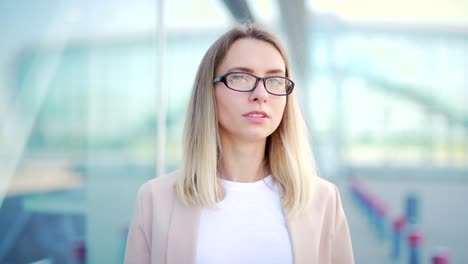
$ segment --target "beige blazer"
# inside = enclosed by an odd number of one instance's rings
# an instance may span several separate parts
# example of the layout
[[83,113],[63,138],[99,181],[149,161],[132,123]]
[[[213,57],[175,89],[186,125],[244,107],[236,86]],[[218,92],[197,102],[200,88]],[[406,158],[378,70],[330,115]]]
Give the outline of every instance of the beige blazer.
[[[172,187],[179,172],[175,172],[151,180],[142,185],[138,193],[133,219],[129,230],[125,258],[125,264],[160,264],[164,263],[173,264],[195,264],[197,236],[200,216],[200,208],[184,206],[176,197]],[[313,263],[318,264],[343,264],[354,263],[351,241],[347,220],[341,202],[339,193],[335,185],[325,180],[319,178],[317,182],[316,199],[309,211],[300,217],[292,219],[286,219],[292,246],[294,260],[295,264]]]

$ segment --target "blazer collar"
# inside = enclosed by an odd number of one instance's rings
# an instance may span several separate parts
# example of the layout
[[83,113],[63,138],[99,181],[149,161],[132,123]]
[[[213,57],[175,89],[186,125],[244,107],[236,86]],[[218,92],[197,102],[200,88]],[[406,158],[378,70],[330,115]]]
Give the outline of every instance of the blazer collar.
[[198,234],[198,229],[201,211],[199,207],[187,206],[183,204],[176,198],[174,202],[174,206],[168,234],[167,255],[167,264],[174,264],[185,263],[190,264],[196,262],[196,246]]
[[306,213],[296,218],[288,218],[286,219],[293,252],[294,262],[295,264],[310,263],[314,263],[318,256],[314,249],[318,246],[313,238],[314,238],[313,221],[311,214],[307,211]]

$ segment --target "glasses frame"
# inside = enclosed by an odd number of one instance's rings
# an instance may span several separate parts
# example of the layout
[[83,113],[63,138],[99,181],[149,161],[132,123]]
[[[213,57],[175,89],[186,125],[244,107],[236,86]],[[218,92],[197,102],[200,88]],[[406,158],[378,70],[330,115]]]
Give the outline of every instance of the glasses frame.
[[[260,80],[262,81],[266,91],[270,94],[277,96],[286,96],[290,94],[291,94],[294,89],[295,83],[290,79],[286,77],[280,76],[275,76],[259,77],[255,75],[249,73],[243,72],[229,72],[214,78],[213,83],[214,84],[221,82],[222,83],[228,88],[235,91],[240,92],[251,92],[255,90],[258,86],[258,84]],[[234,74],[243,74],[251,76],[255,78],[256,80],[255,84],[253,88],[249,90],[238,90],[230,87],[227,83],[227,76],[231,75]],[[266,84],[265,80],[271,79],[274,78],[279,78],[284,79],[291,82],[291,87],[287,90],[285,94],[278,94],[270,92],[267,87]]]

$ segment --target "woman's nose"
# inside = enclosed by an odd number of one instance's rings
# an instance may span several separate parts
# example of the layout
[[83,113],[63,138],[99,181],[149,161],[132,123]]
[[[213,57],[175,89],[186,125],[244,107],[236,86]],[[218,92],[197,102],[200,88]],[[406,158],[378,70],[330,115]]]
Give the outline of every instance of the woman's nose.
[[250,97],[251,100],[254,101],[259,101],[266,102],[268,98],[269,95],[264,85],[264,81],[260,79],[255,89],[251,92]]

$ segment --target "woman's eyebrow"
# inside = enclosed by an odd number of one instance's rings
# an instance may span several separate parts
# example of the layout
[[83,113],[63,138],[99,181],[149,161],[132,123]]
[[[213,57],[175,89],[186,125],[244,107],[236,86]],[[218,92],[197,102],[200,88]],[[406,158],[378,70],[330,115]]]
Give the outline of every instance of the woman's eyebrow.
[[[228,72],[239,71],[250,73],[254,73],[254,70],[250,68],[244,67],[233,67],[228,70]],[[266,72],[268,74],[285,74],[284,70],[278,69],[271,69]]]
[[231,68],[227,71],[229,72],[240,71],[249,73],[253,73],[254,71],[255,70],[245,67],[235,67]]
[[279,73],[284,75],[285,73],[283,70],[279,69],[273,69],[268,71],[267,70],[267,74],[275,74]]

